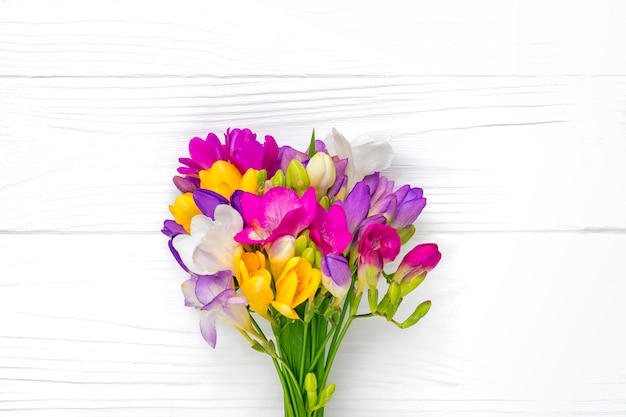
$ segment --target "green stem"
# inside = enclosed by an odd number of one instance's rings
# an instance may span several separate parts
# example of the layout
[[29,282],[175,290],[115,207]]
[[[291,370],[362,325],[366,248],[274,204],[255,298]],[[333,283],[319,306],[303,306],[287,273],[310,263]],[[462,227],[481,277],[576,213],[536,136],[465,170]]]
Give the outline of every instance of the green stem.
[[308,331],[310,323],[303,323],[304,328],[303,333],[303,337],[302,346],[303,348],[301,354],[300,366],[299,381],[299,386],[302,387],[304,380],[304,372],[305,356],[308,350]]

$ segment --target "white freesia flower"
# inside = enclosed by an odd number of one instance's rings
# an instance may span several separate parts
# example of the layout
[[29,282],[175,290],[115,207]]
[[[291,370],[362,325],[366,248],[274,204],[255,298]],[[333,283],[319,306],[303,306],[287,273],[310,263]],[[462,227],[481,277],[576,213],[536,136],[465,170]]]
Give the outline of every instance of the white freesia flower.
[[348,165],[346,169],[346,173],[348,177],[348,190],[352,189],[356,183],[368,175],[388,168],[391,164],[393,153],[391,145],[389,142],[390,138],[381,139],[372,137],[368,135],[362,135],[349,142],[343,135],[333,128],[333,133],[326,138],[326,142],[331,155],[336,155],[343,159],[348,158]]
[[175,237],[172,242],[175,249],[179,254],[182,261],[191,272],[200,275],[214,274],[220,271],[234,269],[234,254],[237,248],[242,246],[232,238],[243,229],[243,221],[241,215],[233,208],[225,203],[216,207],[213,220],[206,216],[200,214],[193,217],[190,226],[190,235],[182,234]]

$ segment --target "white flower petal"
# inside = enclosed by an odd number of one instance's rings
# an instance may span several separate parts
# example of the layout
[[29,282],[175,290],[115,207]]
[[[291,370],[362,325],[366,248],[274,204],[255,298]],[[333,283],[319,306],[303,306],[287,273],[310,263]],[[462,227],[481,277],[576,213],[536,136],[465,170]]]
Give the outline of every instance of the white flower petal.
[[354,160],[355,158],[355,181],[359,181],[369,174],[387,169],[391,164],[393,157],[393,151],[390,143],[385,141],[376,141],[357,146],[352,149]]
[[193,258],[197,247],[200,243],[202,236],[198,234],[192,235],[181,234],[174,237],[172,241],[172,244],[174,248],[178,253],[185,266],[191,271],[197,274],[203,274],[204,272],[198,270]]

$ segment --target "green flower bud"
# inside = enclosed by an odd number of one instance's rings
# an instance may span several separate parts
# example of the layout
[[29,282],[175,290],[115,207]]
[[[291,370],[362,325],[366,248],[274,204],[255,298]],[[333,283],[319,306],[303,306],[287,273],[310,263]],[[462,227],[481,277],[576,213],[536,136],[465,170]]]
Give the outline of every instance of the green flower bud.
[[261,169],[263,170],[258,171],[257,178],[258,187],[262,190],[265,186],[265,183],[267,179],[267,172],[265,169]]
[[330,208],[331,204],[330,198],[327,195],[323,195],[319,201],[319,204],[327,210]]
[[309,177],[305,168],[299,160],[293,159],[290,163],[287,169],[286,178],[286,186],[294,190],[301,197],[310,186],[310,181]]
[[313,392],[317,393],[317,379],[315,374],[313,373],[308,373],[305,377],[304,386],[306,391],[309,392]]
[[399,326],[401,329],[405,329],[414,325],[423,317],[427,314],[431,306],[431,301],[429,300],[418,305],[414,312],[403,322]]
[[321,392],[319,397],[318,408],[325,406],[331,399],[333,394],[334,394],[335,388],[335,384],[330,384],[324,388]]
[[285,177],[283,171],[279,169],[272,178],[271,181],[273,186],[284,186],[285,184]]
[[295,252],[295,256],[301,256],[302,252],[307,248],[308,248],[309,243],[309,239],[307,235],[305,234],[301,234],[296,240]]
[[300,256],[305,259],[312,265],[314,264],[315,260],[315,250],[309,247],[307,247],[302,253]]

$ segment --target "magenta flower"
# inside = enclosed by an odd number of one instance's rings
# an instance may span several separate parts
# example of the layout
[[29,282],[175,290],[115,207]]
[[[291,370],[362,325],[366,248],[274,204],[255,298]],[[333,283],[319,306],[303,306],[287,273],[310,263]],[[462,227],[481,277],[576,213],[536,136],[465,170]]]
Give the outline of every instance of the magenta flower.
[[256,134],[249,129],[229,129],[225,135],[225,146],[229,154],[231,162],[237,167],[240,172],[244,173],[250,168],[258,170],[266,169],[269,178],[272,176],[276,169],[276,163],[279,153],[278,145],[272,136],[265,136],[265,141],[263,145],[256,140]]
[[217,339],[216,326],[216,318],[220,318],[225,322],[243,331],[254,334],[249,314],[246,307],[247,301],[245,297],[237,296],[233,283],[232,271],[225,270],[212,275],[193,275],[181,285],[185,300],[185,305],[201,310],[202,314],[200,322],[200,328],[202,336],[211,347],[215,348]]
[[285,187],[273,187],[261,197],[250,193],[244,192],[239,195],[238,202],[246,227],[234,237],[237,242],[251,244],[259,244],[273,241],[281,236],[287,235],[296,236],[310,225],[316,213],[317,203],[314,188],[309,188],[301,198],[295,191]]
[[371,288],[375,288],[385,263],[395,260],[400,251],[401,243],[400,237],[395,229],[390,226],[377,223],[373,223],[366,228],[360,238],[358,250],[359,256],[358,272],[359,284],[358,290],[361,291],[367,283]]
[[228,154],[224,145],[222,145],[218,137],[213,133],[209,133],[205,141],[198,137],[192,138],[189,143],[189,150],[190,158],[180,158],[178,161],[186,166],[177,169],[180,174],[191,176],[197,176],[199,171],[210,168],[216,160],[228,160]]
[[328,211],[318,204],[314,218],[310,228],[310,238],[317,246],[323,255],[334,254],[341,254],[352,240],[352,234],[347,230],[346,216],[342,207],[338,205],[332,205]]
[[[411,288],[406,293],[415,288],[424,278],[429,271],[435,268],[442,256],[438,249],[437,245],[433,243],[419,244],[406,254],[394,275],[394,281],[402,285]],[[406,294],[402,294],[404,297]]]

